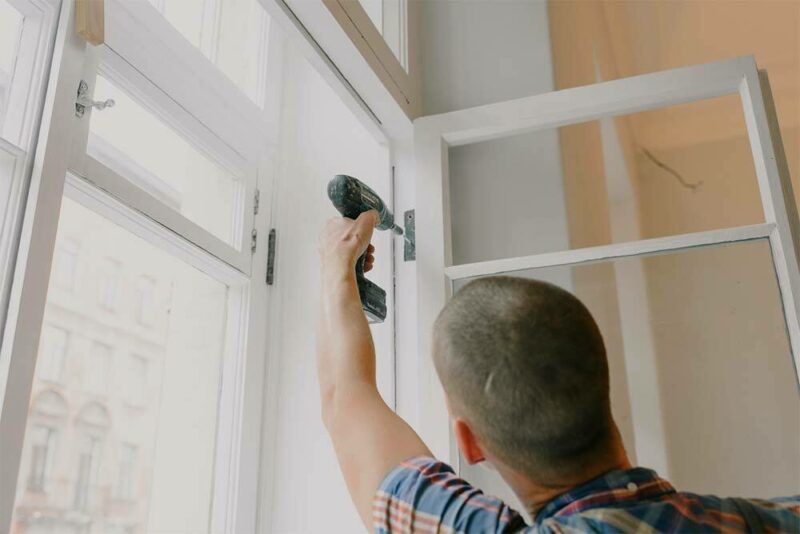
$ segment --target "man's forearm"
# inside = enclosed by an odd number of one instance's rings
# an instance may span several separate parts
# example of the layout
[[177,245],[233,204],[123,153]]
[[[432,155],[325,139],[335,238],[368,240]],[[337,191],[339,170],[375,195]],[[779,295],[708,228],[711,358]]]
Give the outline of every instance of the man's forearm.
[[321,320],[322,333],[319,352],[320,378],[322,387],[329,397],[327,401],[335,403],[337,394],[357,385],[361,386],[368,385],[375,387],[375,354],[370,330],[361,306],[354,270],[340,265],[328,265],[323,275],[323,286]]

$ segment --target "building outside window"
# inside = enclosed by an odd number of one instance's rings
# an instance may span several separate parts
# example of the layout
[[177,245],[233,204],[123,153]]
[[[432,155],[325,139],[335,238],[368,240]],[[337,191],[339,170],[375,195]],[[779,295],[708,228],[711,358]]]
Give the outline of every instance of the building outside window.
[[53,273],[53,281],[55,286],[68,291],[73,291],[75,287],[79,249],[78,242],[72,239],[65,239],[58,251]]
[[67,354],[69,335],[65,330],[56,327],[48,326],[44,331],[37,366],[38,377],[43,380],[54,382],[60,382],[62,378],[64,366]]
[[29,474],[27,484],[28,490],[33,491],[46,492],[52,467],[57,431],[53,428],[42,425],[36,425],[31,430],[31,454]]
[[120,283],[121,269],[120,263],[116,259],[107,258],[102,263],[99,284],[98,304],[105,309],[109,311],[113,311],[117,310],[118,291]]
[[154,279],[148,276],[141,276],[138,280],[136,286],[136,319],[139,324],[145,326],[152,326],[155,322],[155,310],[156,306],[155,299],[155,293],[156,283]]
[[138,449],[135,445],[128,443],[123,443],[119,450],[119,463],[115,489],[115,496],[121,500],[132,500],[136,494],[136,484],[137,462]]
[[148,365],[147,359],[140,355],[136,354],[131,354],[129,358],[129,371],[126,378],[127,390],[127,400],[130,405],[139,407],[144,405],[146,401]]
[[85,391],[97,395],[105,395],[107,392],[110,373],[112,353],[112,349],[109,345],[99,342],[94,342],[84,361],[83,377]]
[[100,440],[97,436],[86,435],[83,438],[77,464],[78,466],[75,489],[74,500],[74,508],[83,511],[88,511],[90,503],[91,490],[94,485],[99,462]]

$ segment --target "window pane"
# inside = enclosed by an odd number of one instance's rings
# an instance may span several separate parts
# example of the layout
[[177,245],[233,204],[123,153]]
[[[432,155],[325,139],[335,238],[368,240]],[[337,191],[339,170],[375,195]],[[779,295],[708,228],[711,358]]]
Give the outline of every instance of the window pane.
[[367,14],[370,20],[381,35],[401,65],[408,71],[406,43],[407,37],[407,0],[358,0]]
[[234,234],[235,220],[243,214],[236,208],[243,193],[243,188],[235,176],[210,159],[119,88],[104,78],[97,76],[95,95],[112,96],[116,103],[114,107],[101,113],[92,113],[91,117],[88,153],[144,190],[224,241],[237,247],[239,238]]
[[765,222],[740,98],[738,94],[655,110],[511,136],[500,139],[449,148],[449,163],[453,262],[459,264],[681,234]]
[[262,107],[264,103],[267,38],[269,18],[258,0],[225,0],[221,7],[216,58],[216,63],[220,70],[242,89],[252,101]]
[[0,126],[4,121],[5,113],[10,84],[14,71],[23,21],[21,14],[10,5],[7,0],[0,0]]
[[224,0],[219,3],[212,0],[150,0],[151,4],[193,45],[199,48],[204,55],[210,60],[254,102],[263,107],[264,93],[264,82],[263,77],[266,63],[267,37],[269,17],[258,0]]
[[[74,292],[63,292],[51,284],[48,294],[43,335],[34,383],[11,532],[84,532],[85,525],[91,525],[91,532],[207,532],[212,495],[219,390],[226,329],[228,287],[81,205],[64,198],[57,238],[58,247],[74,240],[82,254]],[[112,312],[98,302],[95,281],[110,258],[119,264],[116,309]],[[150,301],[153,326],[145,328],[137,321],[137,282],[145,277],[152,294]],[[60,380],[56,383],[44,377],[55,374],[60,365]]]
[[[765,498],[796,493],[800,480],[800,397],[768,241],[759,240],[723,246],[704,247],[682,252],[574,266],[539,269],[509,274],[548,281],[571,291],[590,309],[603,334],[610,367],[612,408],[632,462],[661,471],[678,489],[700,493],[743,495]],[[468,478],[486,479],[481,469],[465,468]]]

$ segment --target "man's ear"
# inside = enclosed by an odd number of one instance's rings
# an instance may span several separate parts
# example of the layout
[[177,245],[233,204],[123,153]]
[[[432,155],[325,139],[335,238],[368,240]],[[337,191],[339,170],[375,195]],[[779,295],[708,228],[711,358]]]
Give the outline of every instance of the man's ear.
[[453,422],[454,431],[458,447],[466,461],[471,465],[485,461],[485,456],[474,434],[466,421],[456,417]]

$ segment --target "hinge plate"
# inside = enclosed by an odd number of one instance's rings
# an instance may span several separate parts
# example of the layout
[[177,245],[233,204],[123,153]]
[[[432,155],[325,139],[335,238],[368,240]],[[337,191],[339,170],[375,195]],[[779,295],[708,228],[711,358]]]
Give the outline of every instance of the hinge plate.
[[255,253],[255,252],[257,248],[257,238],[258,234],[257,229],[254,228],[251,233],[251,252]]
[[86,107],[84,101],[87,97],[88,89],[88,85],[86,81],[80,79],[79,86],[77,92],[75,107],[75,113],[78,118],[82,118],[84,116]]
[[415,210],[407,210],[404,214],[404,261],[413,261],[416,259],[415,250]]
[[266,276],[266,285],[274,285],[274,270],[275,258],[276,236],[276,231],[274,228],[270,230],[268,237],[268,252]]
[[260,190],[256,188],[254,196],[254,208],[253,206],[254,213],[256,216],[259,212],[260,204]]

